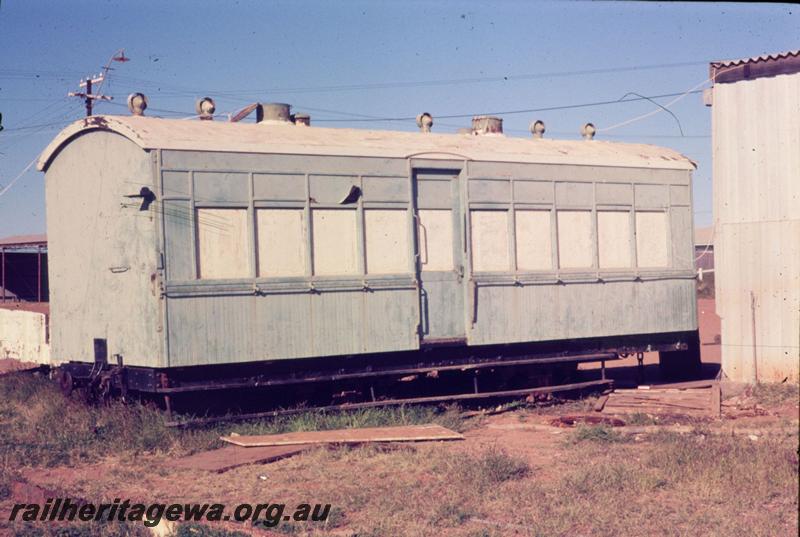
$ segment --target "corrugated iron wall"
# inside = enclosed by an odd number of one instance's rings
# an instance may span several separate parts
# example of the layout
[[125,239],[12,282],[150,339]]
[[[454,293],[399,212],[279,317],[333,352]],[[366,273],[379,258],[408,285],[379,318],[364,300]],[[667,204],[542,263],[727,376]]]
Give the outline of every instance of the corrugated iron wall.
[[722,319],[722,363],[725,374],[735,381],[760,381],[780,381],[787,377],[797,383],[800,366],[800,73],[715,85],[713,92],[714,197],[716,284],[717,309]]

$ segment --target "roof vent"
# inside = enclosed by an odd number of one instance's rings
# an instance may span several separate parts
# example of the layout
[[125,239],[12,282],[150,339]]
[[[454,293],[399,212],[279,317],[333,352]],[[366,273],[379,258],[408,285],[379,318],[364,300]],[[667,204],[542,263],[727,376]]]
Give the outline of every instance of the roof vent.
[[433,118],[429,113],[425,112],[418,115],[416,119],[416,123],[422,133],[430,133],[433,123]]
[[146,96],[142,93],[133,93],[128,96],[127,103],[128,108],[132,115],[137,116],[143,116],[146,109],[148,105],[148,101]]
[[214,100],[209,97],[205,97],[197,100],[195,109],[199,119],[204,120],[213,120],[213,115],[216,109]]
[[539,139],[543,138],[545,131],[546,131],[544,121],[538,120],[530,125],[530,131],[532,134],[533,138]]
[[502,119],[494,116],[477,116],[472,118],[472,132],[477,135],[494,134],[503,134]]
[[292,116],[294,120],[295,125],[302,126],[310,126],[311,119],[309,114],[301,113],[297,113]]
[[[284,103],[267,103],[261,105],[257,112],[257,122],[268,122],[273,124],[278,123],[291,123],[292,121],[290,111],[291,105]],[[258,114],[259,109],[261,114]]]
[[594,136],[595,136],[596,130],[595,126],[591,123],[588,123],[583,126],[581,130],[581,134],[585,140],[593,140]]

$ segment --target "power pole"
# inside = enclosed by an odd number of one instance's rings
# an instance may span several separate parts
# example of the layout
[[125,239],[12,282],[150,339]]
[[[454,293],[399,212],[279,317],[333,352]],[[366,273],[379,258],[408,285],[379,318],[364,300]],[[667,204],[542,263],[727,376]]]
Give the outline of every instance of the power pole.
[[69,92],[67,96],[74,97],[79,97],[84,99],[87,117],[92,116],[93,112],[93,102],[96,100],[112,100],[112,97],[98,94],[99,95],[92,94],[92,88],[93,84],[102,83],[106,74],[102,74],[82,80],[79,84],[80,88],[85,88],[85,92]]
[[[103,68],[102,74],[91,76],[84,80],[81,80],[79,86],[86,89],[84,92],[69,92],[67,96],[84,98],[87,117],[92,116],[93,112],[93,102],[96,100],[113,100],[113,97],[103,95],[99,92],[108,75],[110,70],[114,70],[111,66],[112,62],[119,62],[123,63],[131,60],[125,54],[124,49],[120,49],[111,57]],[[97,87],[98,94],[92,94],[93,84],[99,84]]]

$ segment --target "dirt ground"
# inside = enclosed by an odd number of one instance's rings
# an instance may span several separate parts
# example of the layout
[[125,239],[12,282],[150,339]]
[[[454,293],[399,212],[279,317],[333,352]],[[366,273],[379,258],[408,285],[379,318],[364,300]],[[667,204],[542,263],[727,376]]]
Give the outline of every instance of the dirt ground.
[[[689,424],[704,432],[671,441],[641,433],[626,441],[577,443],[575,429],[551,426],[554,419],[564,415],[588,414],[585,402],[541,410],[520,410],[481,418],[469,424],[463,441],[352,447],[317,447],[294,457],[271,463],[243,466],[218,475],[202,471],[178,471],[172,466],[173,457],[167,454],[110,457],[94,463],[65,467],[24,467],[8,502],[0,502],[3,517],[11,502],[43,502],[46,497],[64,496],[110,502],[114,498],[127,498],[143,502],[219,502],[229,505],[279,501],[292,505],[307,502],[331,503],[339,515],[333,526],[299,531],[283,525],[278,532],[229,524],[226,528],[243,530],[252,535],[279,535],[289,533],[316,535],[458,535],[601,535],[623,531],[632,535],[653,535],[665,527],[651,524],[638,529],[635,523],[604,522],[594,526],[562,497],[550,510],[531,504],[530,494],[567,493],[574,487],[592,487],[595,480],[611,479],[603,470],[610,466],[625,475],[638,469],[641,462],[664,450],[662,441],[673,448],[715,435],[733,435],[732,430],[744,431],[734,449],[754,449],[746,444],[768,446],[771,436],[796,437],[798,407],[795,401],[751,414],[728,408],[724,419],[696,418],[686,421],[675,417],[670,423]],[[528,468],[524,478],[482,485],[483,476],[462,476],[462,465],[479,465],[491,453],[498,453]],[[686,488],[676,484],[674,492],[647,489],[651,502],[675,502],[676,508],[654,510],[675,525],[691,499],[694,510],[709,509],[710,521],[718,517],[719,505],[685,497],[687,490],[704,496],[696,483]],[[797,497],[786,490],[782,496],[772,491],[768,495],[773,503],[757,507],[771,509],[773,523],[763,535],[792,535],[797,525]],[[627,494],[627,484],[612,481],[601,495]],[[619,509],[620,520],[629,515],[625,506],[614,503],[605,508]],[[546,516],[549,510],[559,522],[537,522],[536,516]],[[681,536],[694,524],[691,520],[680,520]],[[398,521],[397,517],[419,516],[415,522]],[[680,483],[683,478],[666,476],[662,480]],[[631,475],[627,479],[636,484],[638,478]],[[594,500],[575,497],[574,502]],[[563,517],[575,516],[573,523]]]
[[[750,391],[732,390],[737,394],[723,404],[723,417],[697,417],[619,416],[630,426],[644,426],[641,433],[627,434],[624,427],[553,427],[558,417],[594,415],[595,397],[542,408],[523,408],[492,415],[480,415],[464,421],[464,441],[341,447],[315,447],[293,457],[271,463],[242,466],[220,474],[175,469],[173,450],[140,450],[67,465],[15,467],[15,477],[5,498],[0,494],[0,520],[5,520],[13,502],[42,502],[48,497],[65,496],[98,502],[124,498],[150,503],[220,502],[230,506],[240,503],[331,503],[334,515],[322,526],[281,525],[271,530],[230,523],[221,528],[251,535],[421,536],[572,535],[673,535],[706,534],[731,535],[796,535],[798,498],[796,489],[797,475],[798,397],[768,399]],[[705,377],[714,378],[719,368],[719,319],[714,313],[713,300],[698,301]],[[610,377],[629,378],[636,373],[636,358],[609,364]],[[646,356],[646,381],[657,382],[657,356]],[[690,434],[673,433],[677,426],[690,427]],[[230,433],[242,429],[230,424]]]

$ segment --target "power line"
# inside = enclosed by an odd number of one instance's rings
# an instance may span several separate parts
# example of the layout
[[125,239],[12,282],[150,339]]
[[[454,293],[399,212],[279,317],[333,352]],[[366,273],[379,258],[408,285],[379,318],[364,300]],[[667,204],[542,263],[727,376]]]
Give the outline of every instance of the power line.
[[[616,67],[580,70],[488,76],[446,79],[416,80],[338,85],[260,88],[235,90],[221,90],[212,92],[219,96],[238,96],[256,93],[280,93],[284,94],[368,90],[402,88],[439,86],[499,82],[510,82],[536,79],[581,76],[682,67],[701,65],[708,65],[705,61],[685,62]],[[122,77],[118,77],[119,80],[128,80],[132,82],[155,84],[158,88],[174,88],[179,93],[193,92],[193,90],[184,86],[170,86],[147,80]]]
[[13,128],[5,129],[6,132],[25,131],[46,127],[62,125],[66,123],[69,123],[73,120],[61,120],[63,121],[34,125],[30,125],[22,127]]
[[16,177],[9,182],[10,183],[0,190],[0,197],[2,197],[6,192],[10,190],[13,185],[33,166],[37,159],[38,158],[34,158]]
[[[165,109],[154,108],[148,107],[147,110],[153,112],[157,112],[173,114],[184,116],[188,116],[193,114],[188,112],[180,111]],[[127,105],[116,102],[110,101],[106,103],[114,106],[123,107],[127,108]]]
[[[680,96],[687,94],[702,93],[702,90],[692,90],[688,92],[673,93],[651,96],[642,96],[615,100],[576,104],[537,108],[501,111],[463,114],[435,115],[433,119],[452,119],[469,118],[479,115],[486,115],[501,116],[528,113],[552,111],[619,104],[644,100]],[[404,121],[415,120],[417,116],[409,116],[405,117],[366,118],[360,119],[317,119],[316,122],[361,122],[384,121]]]

